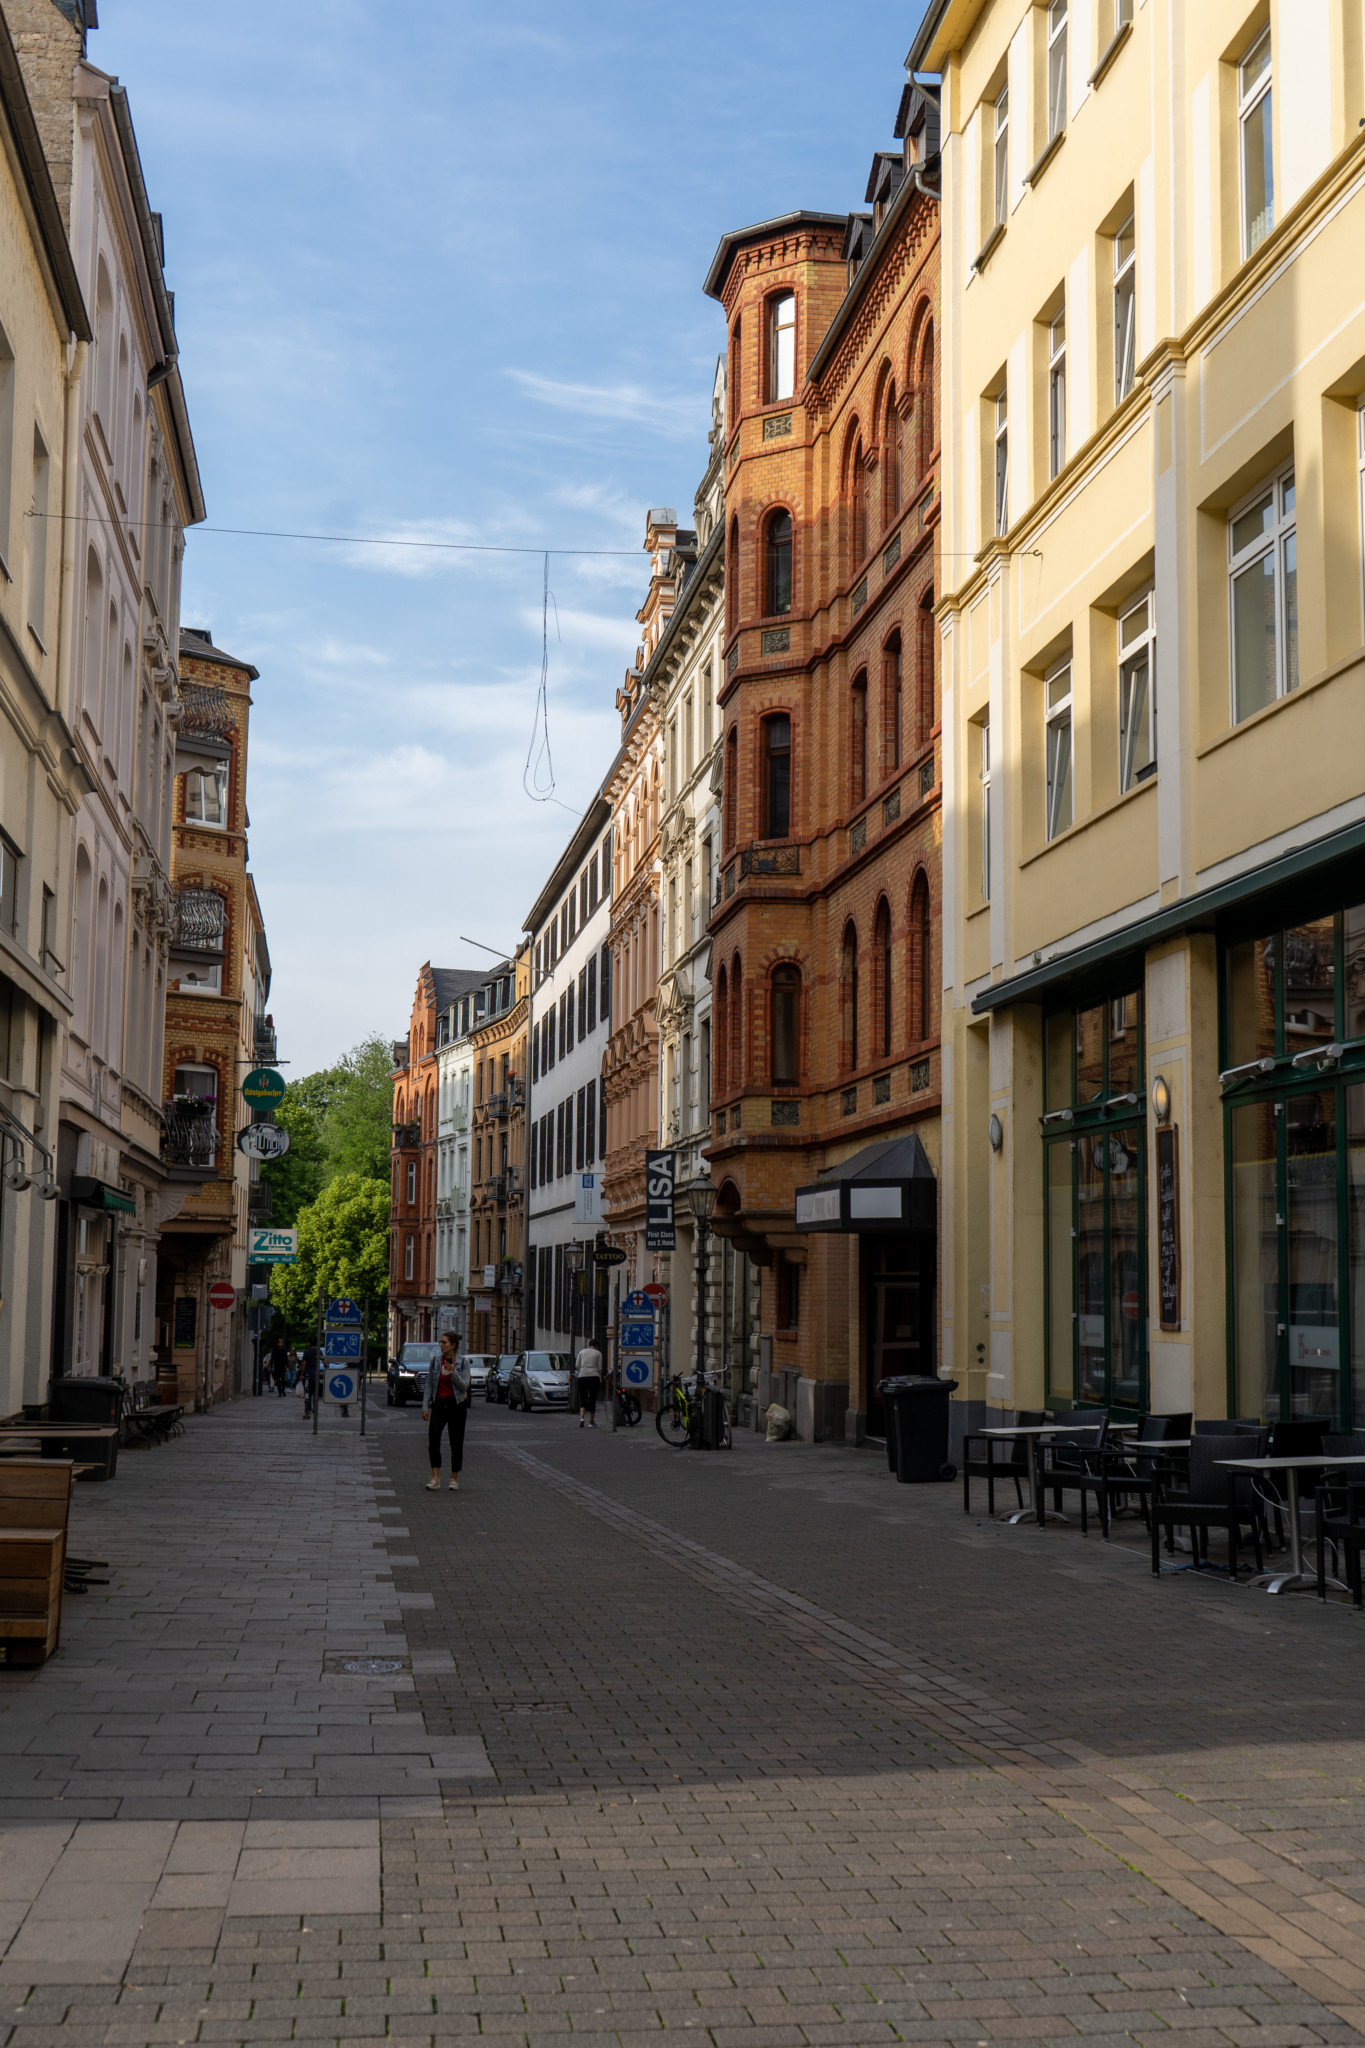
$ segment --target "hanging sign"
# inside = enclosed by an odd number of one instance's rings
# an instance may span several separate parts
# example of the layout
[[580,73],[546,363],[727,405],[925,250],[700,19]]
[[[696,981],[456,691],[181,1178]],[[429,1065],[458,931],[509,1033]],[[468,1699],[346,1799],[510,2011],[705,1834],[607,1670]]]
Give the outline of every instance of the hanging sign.
[[298,1256],[298,1233],[296,1228],[279,1229],[263,1227],[248,1229],[248,1264],[269,1264],[296,1263]]
[[646,1245],[649,1250],[671,1250],[675,1249],[674,1197],[676,1174],[676,1154],[671,1151],[647,1151],[645,1156],[646,1176]]
[[272,1123],[251,1123],[238,1133],[236,1141],[238,1149],[247,1157],[267,1161],[283,1157],[290,1149],[291,1139],[288,1131]]
[[595,1253],[596,1265],[600,1268],[619,1266],[626,1263],[627,1255],[623,1248],[611,1246],[598,1246]]
[[1178,1148],[1176,1126],[1158,1127],[1156,1134],[1158,1287],[1161,1329],[1177,1331],[1181,1328],[1181,1295]]
[[244,1098],[253,1108],[273,1109],[283,1100],[287,1085],[277,1070],[262,1067],[254,1069],[247,1075],[242,1084],[241,1091]]

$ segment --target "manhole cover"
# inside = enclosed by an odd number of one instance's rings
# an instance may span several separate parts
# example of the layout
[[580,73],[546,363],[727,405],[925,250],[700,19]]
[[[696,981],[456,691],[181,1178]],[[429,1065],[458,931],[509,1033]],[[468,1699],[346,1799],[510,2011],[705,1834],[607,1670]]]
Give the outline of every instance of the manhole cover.
[[398,1673],[404,1669],[400,1660],[371,1657],[349,1660],[343,1663],[342,1670],[347,1673],[362,1675],[376,1675]]

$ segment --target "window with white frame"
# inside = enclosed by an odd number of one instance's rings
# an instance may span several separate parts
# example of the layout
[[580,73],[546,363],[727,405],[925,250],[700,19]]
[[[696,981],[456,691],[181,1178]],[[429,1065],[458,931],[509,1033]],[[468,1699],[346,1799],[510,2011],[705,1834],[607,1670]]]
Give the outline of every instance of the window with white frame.
[[992,817],[992,778],[990,724],[988,720],[982,720],[979,729],[981,808],[981,893],[984,901],[989,901],[991,893]]
[[1271,35],[1268,26],[1255,40],[1238,66],[1238,116],[1239,122],[1243,257],[1249,257],[1274,226],[1274,188],[1272,138],[1272,84]]
[[1067,78],[1068,0],[1050,0],[1047,12],[1047,74],[1048,142],[1052,141],[1066,127]]
[[406,1281],[412,1281],[414,1277],[414,1236],[408,1235],[405,1239],[404,1264],[404,1277]]
[[1147,779],[1156,769],[1156,680],[1154,594],[1149,590],[1121,614],[1118,622],[1120,789],[1122,793]]
[[408,1162],[406,1176],[406,1200],[409,1205],[415,1204],[416,1200],[417,1178],[417,1168],[415,1162]]
[[1008,464],[1009,446],[1007,388],[1003,385],[993,401],[994,415],[994,506],[994,532],[998,537],[1007,531],[1009,506]]
[[1135,328],[1135,218],[1131,213],[1113,235],[1115,372],[1115,403],[1122,401],[1132,389],[1134,384],[1136,339]]
[[778,295],[769,304],[769,401],[775,402],[790,398],[794,391],[795,353],[795,293],[788,292]]
[[187,963],[179,966],[178,975],[180,993],[222,994],[222,963],[191,965]]
[[[1357,433],[1359,489],[1358,494],[1362,536],[1365,537],[1365,399],[1361,399],[1357,412]],[[1365,597],[1365,548],[1362,548],[1362,557],[1363,597]]]
[[225,769],[197,769],[186,772],[185,782],[185,822],[218,829],[226,827],[227,774]]
[[1046,836],[1051,841],[1071,826],[1074,816],[1072,670],[1069,660],[1045,679],[1046,777]]
[[994,104],[993,173],[994,212],[993,219],[994,225],[1003,226],[1007,219],[1009,183],[1008,172],[1009,103],[1008,84],[1001,87]]
[[1292,466],[1279,474],[1232,514],[1229,520],[1229,558],[1232,662],[1232,722],[1239,723],[1298,686],[1295,478]]
[[1066,414],[1067,392],[1066,365],[1066,318],[1064,307],[1057,312],[1048,324],[1048,398],[1049,476],[1055,479],[1066,462]]

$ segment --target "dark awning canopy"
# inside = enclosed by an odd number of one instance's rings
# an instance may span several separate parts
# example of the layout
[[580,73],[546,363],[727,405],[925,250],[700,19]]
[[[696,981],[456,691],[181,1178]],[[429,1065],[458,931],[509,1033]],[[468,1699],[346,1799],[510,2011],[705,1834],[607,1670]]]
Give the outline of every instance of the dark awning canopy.
[[937,1217],[936,1179],[920,1139],[914,1135],[868,1145],[844,1163],[826,1170],[816,1183],[796,1189],[795,1224],[800,1231],[867,1234],[935,1230]]

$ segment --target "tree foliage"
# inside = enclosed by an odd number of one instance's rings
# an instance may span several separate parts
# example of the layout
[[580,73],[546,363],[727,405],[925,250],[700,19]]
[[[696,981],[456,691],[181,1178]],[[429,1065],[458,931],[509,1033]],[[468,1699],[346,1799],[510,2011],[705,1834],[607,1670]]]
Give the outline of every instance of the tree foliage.
[[318,1291],[371,1299],[371,1332],[382,1332],[386,1322],[389,1253],[392,1074],[387,1043],[374,1035],[357,1045],[334,1066],[289,1082],[275,1120],[291,1134],[290,1152],[261,1169],[272,1190],[272,1223],[299,1228],[299,1263],[271,1269],[269,1297],[284,1320],[290,1342],[308,1342],[315,1331]]

